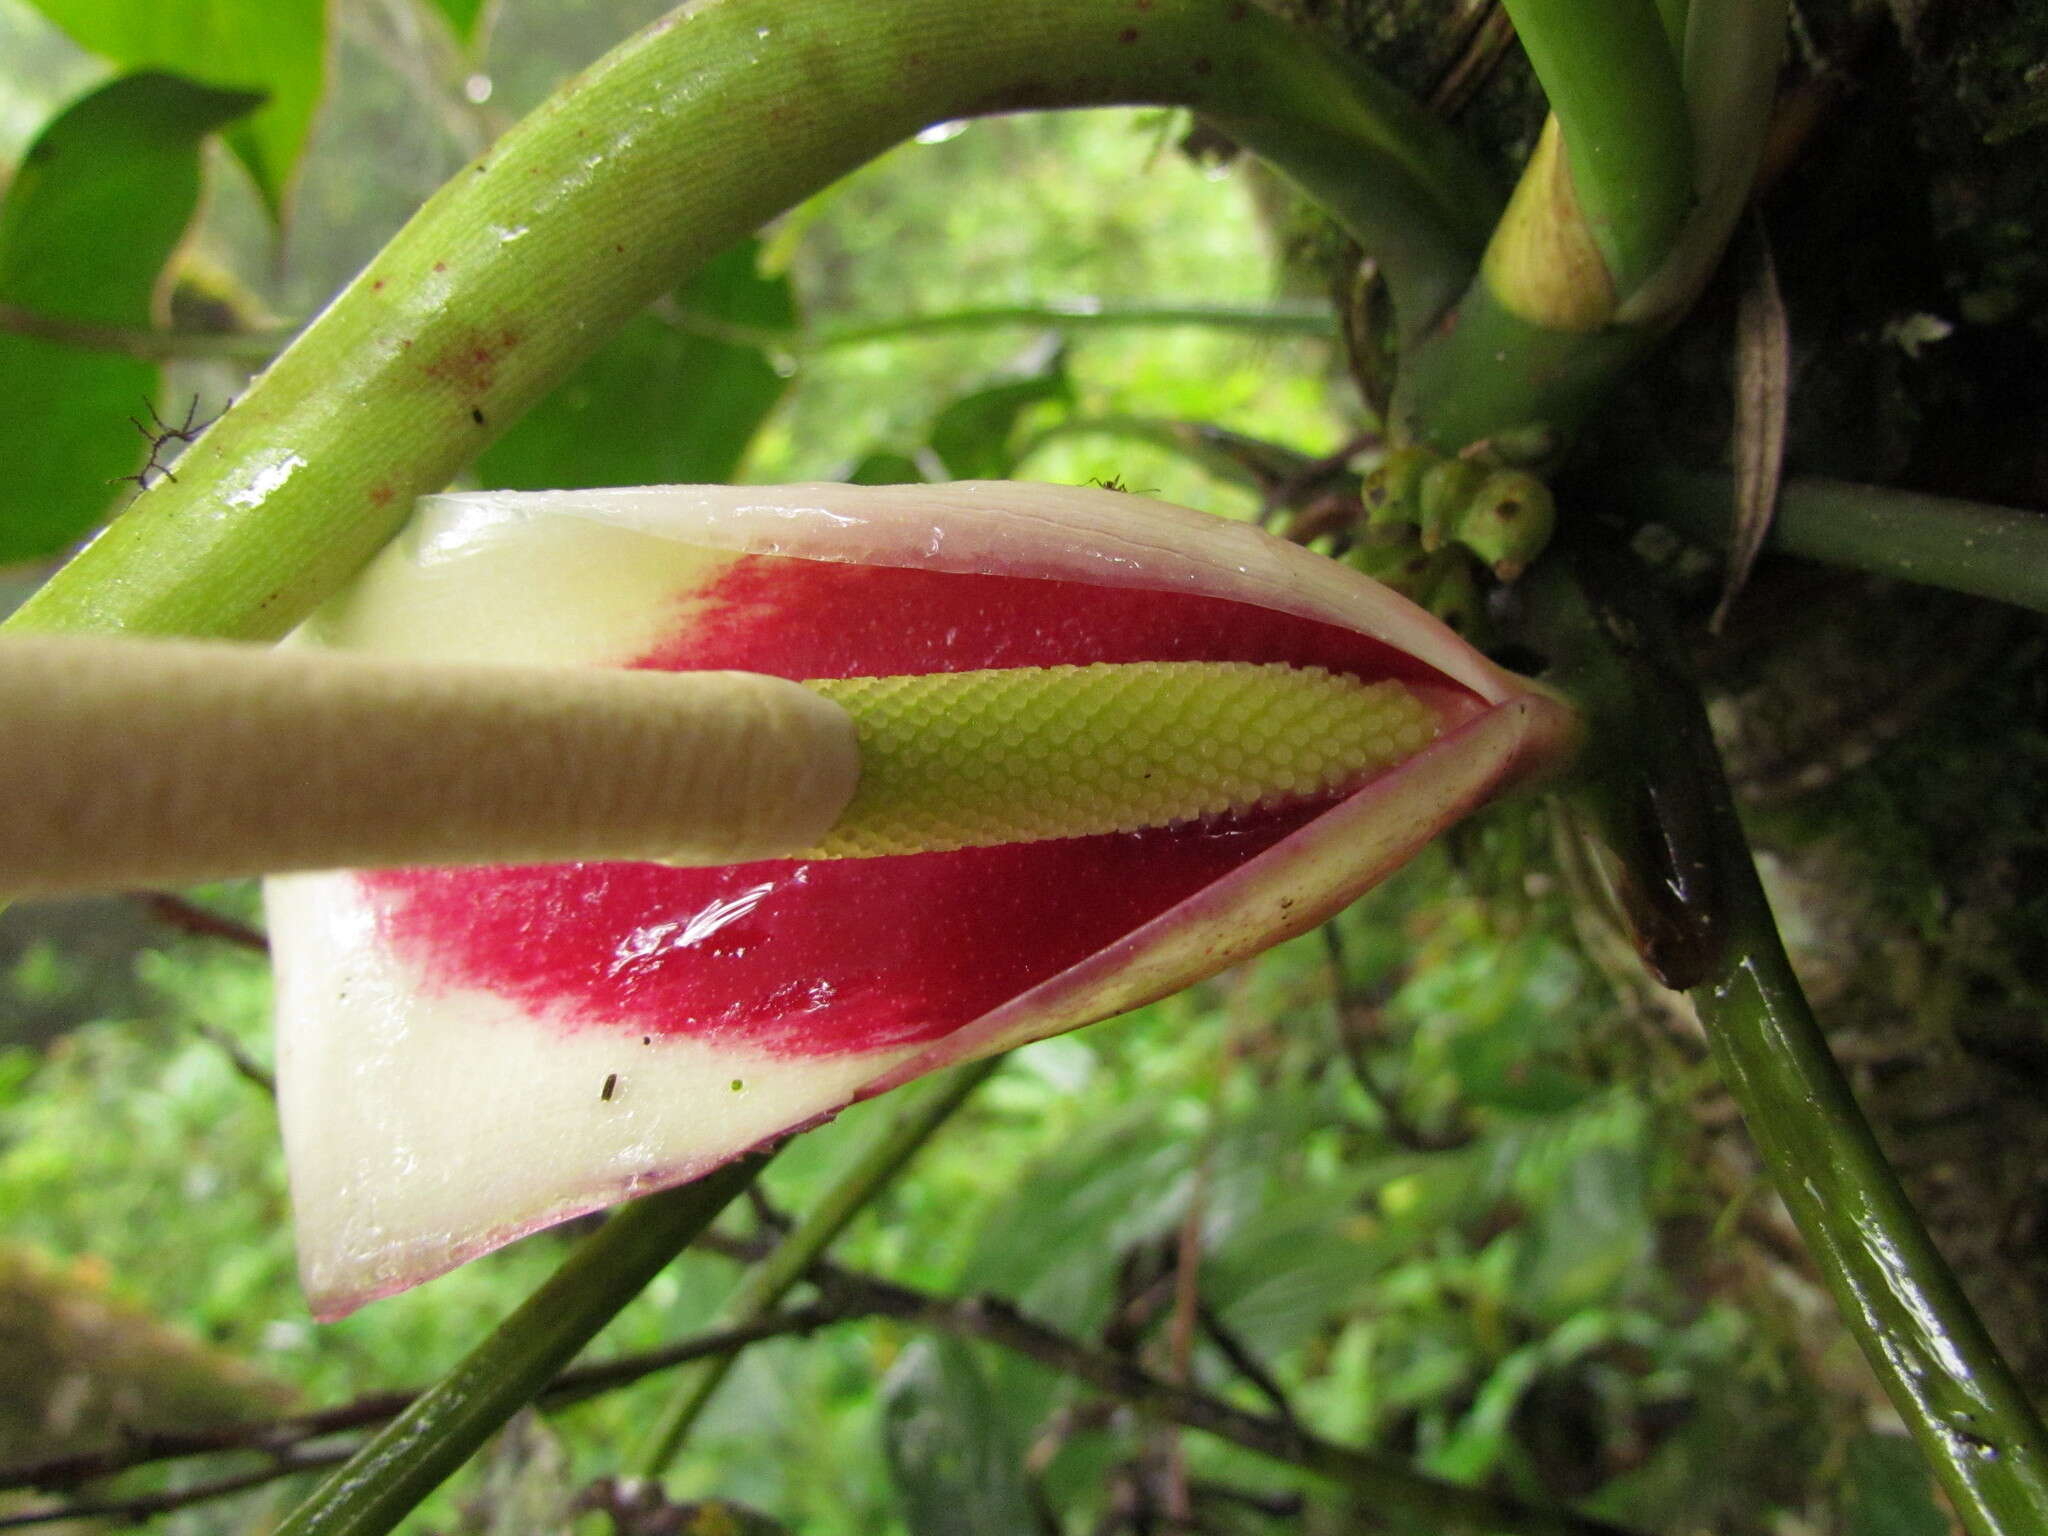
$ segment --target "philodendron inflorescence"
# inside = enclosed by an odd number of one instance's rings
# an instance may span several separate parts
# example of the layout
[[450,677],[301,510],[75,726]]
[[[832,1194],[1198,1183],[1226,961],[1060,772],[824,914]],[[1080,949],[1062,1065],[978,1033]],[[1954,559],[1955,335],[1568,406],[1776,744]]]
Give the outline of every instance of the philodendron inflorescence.
[[280,1080],[304,1275],[317,1312],[335,1316],[544,1225],[705,1171],[862,1098],[948,1064],[1005,1050],[1160,997],[1322,920],[1487,796],[1557,758],[1572,733],[1565,708],[1489,663],[1428,615],[1354,571],[1243,526],[1110,491],[969,482],[929,487],[687,487],[431,497],[408,532],[305,627],[305,642],[429,660],[747,671],[803,680],[848,708],[861,732],[863,782],[834,832],[796,857],[705,869],[636,862],[403,869],[284,877],[268,893],[279,980]]

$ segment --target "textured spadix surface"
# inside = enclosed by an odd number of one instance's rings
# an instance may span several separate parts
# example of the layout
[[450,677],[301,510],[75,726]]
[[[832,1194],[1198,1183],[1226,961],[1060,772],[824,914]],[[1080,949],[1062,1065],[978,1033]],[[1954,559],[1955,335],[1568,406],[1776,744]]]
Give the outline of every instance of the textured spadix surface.
[[810,686],[852,713],[861,755],[861,782],[838,823],[808,854],[817,857],[873,857],[1144,829],[1312,799],[1336,791],[1415,753],[1435,735],[1435,715],[1399,682],[1366,683],[1314,667],[1236,662],[1133,662],[812,681]]
[[[1178,790],[1159,801],[1166,824],[882,857],[827,842],[814,856],[712,869],[606,864],[335,873],[273,881],[269,899],[279,978],[280,1082],[304,1277],[316,1311],[333,1316],[563,1217],[699,1174],[746,1149],[911,1077],[1137,1006],[1313,925],[1564,739],[1565,714],[1395,595],[1323,558],[1201,514],[1102,490],[972,482],[930,487],[671,488],[431,498],[409,531],[305,629],[306,642],[422,657],[760,671],[808,681],[1016,672],[1001,688],[1044,688],[1023,669],[1114,668],[1113,679],[1208,663],[1253,685],[1204,732],[1222,761],[1284,692],[1320,722],[1317,688],[1350,710],[1358,766],[1274,793],[1261,777],[1254,805],[1203,817]],[[1156,678],[1128,702],[1134,742],[1175,711]]]

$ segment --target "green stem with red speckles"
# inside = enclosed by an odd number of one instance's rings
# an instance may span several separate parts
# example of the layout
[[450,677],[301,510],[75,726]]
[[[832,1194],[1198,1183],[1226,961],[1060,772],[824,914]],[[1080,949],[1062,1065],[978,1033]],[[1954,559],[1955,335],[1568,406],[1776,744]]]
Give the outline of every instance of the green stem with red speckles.
[[12,620],[21,627],[271,638],[284,634],[397,530],[416,496],[436,490],[630,317],[716,251],[932,121],[1014,109],[1148,103],[1194,106],[1298,180],[1376,251],[1407,325],[1419,325],[1449,302],[1468,277],[1496,210],[1495,189],[1455,139],[1390,87],[1243,0],[1025,0],[990,8],[946,0],[716,0],[677,11],[592,66],[440,191],[338,299],[180,460],[178,479],[149,489]]

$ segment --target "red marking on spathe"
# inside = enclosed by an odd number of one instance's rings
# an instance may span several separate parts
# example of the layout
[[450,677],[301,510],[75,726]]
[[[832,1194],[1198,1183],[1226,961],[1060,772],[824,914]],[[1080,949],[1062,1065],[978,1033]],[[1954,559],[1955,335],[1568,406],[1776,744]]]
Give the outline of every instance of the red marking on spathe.
[[389,484],[380,483],[373,486],[369,493],[369,498],[373,505],[380,507],[388,505],[393,499],[395,494],[394,490]]
[[1140,30],[1135,27],[1124,27],[1118,34],[1118,42],[1125,44],[1135,43],[1141,36]]
[[[871,860],[775,861],[695,871],[641,863],[390,871],[362,875],[384,938],[434,988],[482,988],[567,1028],[685,1037],[788,1056],[826,1056],[932,1042],[1128,934],[1315,819],[1327,802],[1173,828]],[[728,568],[691,621],[635,664],[666,669],[744,668],[804,679],[1101,661],[1190,660],[1281,661],[1442,685],[1442,677],[1396,650],[1347,630],[1224,599],[1049,580],[747,556]]]

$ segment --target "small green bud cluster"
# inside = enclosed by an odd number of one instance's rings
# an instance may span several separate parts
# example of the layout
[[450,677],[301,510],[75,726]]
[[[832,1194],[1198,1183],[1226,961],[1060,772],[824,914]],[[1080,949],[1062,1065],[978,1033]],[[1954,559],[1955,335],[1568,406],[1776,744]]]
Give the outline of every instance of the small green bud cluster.
[[1390,450],[1356,482],[1356,493],[1324,496],[1296,518],[1287,535],[1301,543],[1331,539],[1327,552],[1399,592],[1464,633],[1476,632],[1483,620],[1482,569],[1504,583],[1517,579],[1548,541],[1555,523],[1555,502],[1546,484],[1517,464],[1529,462],[1530,444],[1491,442],[1454,456],[1411,446]]
[[1420,447],[1396,448],[1362,480],[1360,493],[1367,529],[1414,527],[1424,553],[1434,553],[1449,544],[1458,544],[1489,566],[1502,581],[1514,581],[1547,543],[1555,523],[1553,495],[1541,480],[1523,470],[1491,466],[1481,458],[1440,456]]

